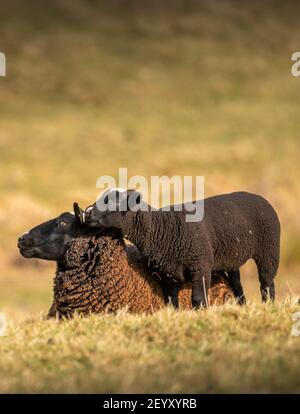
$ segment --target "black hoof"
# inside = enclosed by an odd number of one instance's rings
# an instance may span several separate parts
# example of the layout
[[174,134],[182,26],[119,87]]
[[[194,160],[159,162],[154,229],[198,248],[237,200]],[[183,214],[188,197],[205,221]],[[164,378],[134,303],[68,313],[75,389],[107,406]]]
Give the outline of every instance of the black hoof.
[[207,307],[206,303],[202,301],[192,300],[192,306],[194,310],[195,308],[195,310],[207,308]]
[[242,306],[245,305],[246,305],[247,301],[246,302],[246,298],[244,295],[238,298],[238,304]]

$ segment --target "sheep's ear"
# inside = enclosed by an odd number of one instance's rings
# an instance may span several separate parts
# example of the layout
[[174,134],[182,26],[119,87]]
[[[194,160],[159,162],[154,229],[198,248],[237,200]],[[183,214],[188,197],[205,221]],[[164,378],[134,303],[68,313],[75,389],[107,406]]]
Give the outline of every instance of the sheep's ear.
[[140,192],[133,190],[128,190],[127,193],[127,203],[128,209],[134,210],[136,206],[138,206],[141,202],[142,198],[142,194]]
[[77,219],[82,223],[84,222],[84,211],[79,207],[78,203],[74,202],[73,207],[74,213]]

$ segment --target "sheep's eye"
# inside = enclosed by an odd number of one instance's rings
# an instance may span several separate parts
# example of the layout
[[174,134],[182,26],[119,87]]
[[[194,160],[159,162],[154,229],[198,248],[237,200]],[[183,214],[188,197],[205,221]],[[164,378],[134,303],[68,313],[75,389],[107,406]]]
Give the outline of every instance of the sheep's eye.
[[65,227],[67,223],[64,221],[60,221],[59,223],[59,227]]

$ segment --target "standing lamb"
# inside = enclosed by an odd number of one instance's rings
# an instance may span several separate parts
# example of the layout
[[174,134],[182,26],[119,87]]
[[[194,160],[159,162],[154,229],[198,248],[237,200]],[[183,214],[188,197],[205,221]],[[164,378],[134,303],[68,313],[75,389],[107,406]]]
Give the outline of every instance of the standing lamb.
[[[165,306],[164,296],[159,278],[150,277],[148,270],[141,259],[136,246],[126,246],[119,234],[115,230],[104,229],[98,234],[92,229],[81,223],[78,207],[75,214],[65,213],[54,219],[35,227],[27,233],[20,237],[18,244],[21,254],[26,258],[35,257],[48,260],[55,260],[57,264],[57,269],[54,281],[54,301],[48,315],[50,317],[71,317],[75,312],[83,314],[106,312],[113,312],[126,307],[130,313],[150,313]],[[222,304],[234,298],[227,276],[220,274],[215,276],[215,280],[209,292],[209,297],[211,304]],[[187,309],[191,308],[189,284],[179,291],[179,301],[181,306]]]
[[192,284],[192,303],[195,308],[207,305],[207,291],[211,284],[211,276],[214,271],[227,272],[234,288],[234,293],[241,303],[245,303],[239,269],[249,259],[254,259],[258,269],[262,300],[275,299],[274,278],[278,269],[280,244],[280,224],[276,213],[271,205],[261,196],[245,192],[238,192],[211,197],[204,200],[204,219],[198,222],[187,222],[186,217],[189,212],[183,204],[180,212],[177,206],[170,206],[169,211],[165,209],[155,210],[142,200],[141,194],[133,190],[112,189],[105,192],[94,205],[86,209],[84,216],[86,223],[91,226],[103,226],[117,229],[130,241],[135,245],[148,260],[151,267],[159,272],[166,283],[166,294],[171,297],[173,305],[178,307],[178,291],[183,281],[190,280]]

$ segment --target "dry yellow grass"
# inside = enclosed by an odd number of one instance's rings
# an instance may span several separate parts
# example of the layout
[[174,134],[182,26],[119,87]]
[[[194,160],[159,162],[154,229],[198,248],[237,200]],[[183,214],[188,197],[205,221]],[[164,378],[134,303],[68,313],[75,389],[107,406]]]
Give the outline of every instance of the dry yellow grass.
[[164,310],[150,316],[134,316],[122,312],[117,315],[96,315],[83,319],[78,317],[67,322],[46,321],[36,317],[19,324],[13,322],[9,325],[6,337],[0,338],[1,363],[0,370],[0,392],[57,392],[110,393],[169,392],[173,393],[228,392],[280,392],[300,393],[299,367],[300,359],[300,337],[291,336],[292,314],[300,308],[293,300],[274,305],[251,304],[243,308],[233,304],[212,308],[204,312]]

